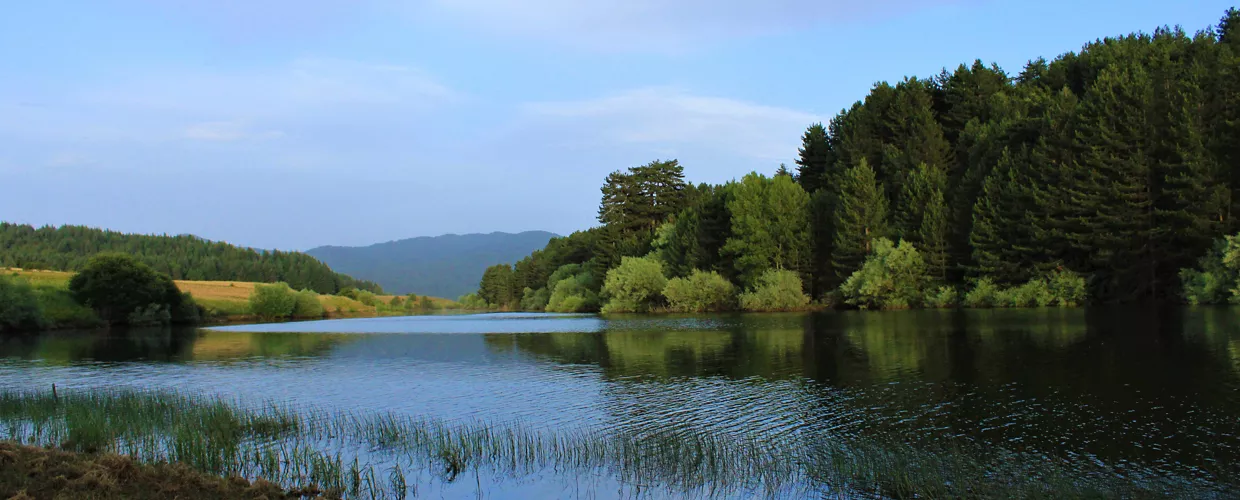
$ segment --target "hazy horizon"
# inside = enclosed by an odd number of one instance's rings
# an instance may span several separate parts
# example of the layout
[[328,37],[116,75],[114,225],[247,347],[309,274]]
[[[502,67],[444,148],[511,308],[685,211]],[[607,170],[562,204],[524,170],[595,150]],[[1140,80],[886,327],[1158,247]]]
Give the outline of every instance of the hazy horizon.
[[1099,38],[1179,24],[1190,33],[1213,25],[1233,2],[1008,2],[965,0],[845,2],[635,1],[389,0],[290,2],[106,0],[15,4],[0,21],[0,195],[0,220],[37,225],[83,225],[137,233],[190,234],[249,247],[300,250],[326,245],[361,246],[421,236],[540,230],[562,235],[593,226],[601,185],[606,173],[659,159],[680,159],[691,182],[722,182],[755,170],[771,174],[782,162],[792,166],[803,130],[861,99],[875,81],[930,76],[978,58],[1016,74],[1029,58],[1056,56]]

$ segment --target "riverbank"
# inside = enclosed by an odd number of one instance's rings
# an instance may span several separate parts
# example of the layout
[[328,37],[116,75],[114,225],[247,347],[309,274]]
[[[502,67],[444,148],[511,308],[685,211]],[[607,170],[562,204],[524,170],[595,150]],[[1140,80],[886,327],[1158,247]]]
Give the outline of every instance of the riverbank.
[[[2,268],[0,274],[27,281],[33,286],[46,321],[46,330],[91,329],[105,326],[93,310],[75,301],[69,292],[68,284],[74,273],[58,271]],[[263,320],[251,312],[249,299],[258,283],[234,281],[205,281],[173,280],[179,290],[190,294],[196,303],[203,307],[202,324],[215,325],[259,322]],[[426,303],[415,307],[407,305],[408,297],[387,295],[374,296],[369,304],[350,297],[331,295],[318,295],[323,311],[323,319],[353,318],[409,315],[447,309],[456,309],[461,306],[453,300],[426,296]]]
[[22,445],[10,442],[0,442],[0,498],[15,500],[46,500],[69,498],[105,500],[154,500],[158,499],[205,500],[300,498],[331,499],[316,490],[292,491],[286,490],[273,483],[260,479],[253,481],[238,477],[227,478],[205,474],[182,464],[142,464],[128,457],[112,454],[86,454]]

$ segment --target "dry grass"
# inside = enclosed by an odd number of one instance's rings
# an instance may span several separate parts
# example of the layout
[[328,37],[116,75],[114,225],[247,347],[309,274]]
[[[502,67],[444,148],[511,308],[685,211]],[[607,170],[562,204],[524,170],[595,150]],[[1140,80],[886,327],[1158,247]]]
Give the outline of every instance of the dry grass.
[[[249,297],[258,283],[238,281],[201,281],[175,280],[177,287],[183,292],[189,292],[198,302],[219,315],[235,319],[242,319],[249,316]],[[350,298],[331,295],[320,295],[319,300],[328,316],[362,316],[379,314],[375,306],[368,306]],[[4,268],[2,273],[15,274],[28,280],[37,285],[67,287],[68,282],[74,273],[69,272]],[[453,307],[456,303],[452,300],[435,297],[429,297],[437,309],[445,309]],[[393,299],[392,295],[377,296],[382,304],[388,304]]]

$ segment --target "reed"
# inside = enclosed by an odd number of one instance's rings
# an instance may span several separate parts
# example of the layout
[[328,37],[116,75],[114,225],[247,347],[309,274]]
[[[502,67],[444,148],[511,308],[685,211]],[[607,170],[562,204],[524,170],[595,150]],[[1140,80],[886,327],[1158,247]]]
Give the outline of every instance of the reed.
[[117,453],[145,463],[180,463],[212,475],[271,480],[294,494],[305,492],[345,498],[404,498],[417,493],[419,483],[452,483],[467,473],[484,473],[499,480],[551,472],[568,477],[602,474],[645,491],[662,490],[676,496],[737,496],[796,497],[833,495],[871,497],[969,498],[1010,497],[1033,498],[1195,496],[1217,486],[1211,484],[1129,480],[1104,470],[1080,470],[1080,465],[993,450],[951,448],[928,450],[898,442],[804,436],[744,436],[683,432],[638,432],[621,429],[536,430],[520,423],[480,421],[453,423],[404,415],[331,412],[272,404],[256,405],[196,394],[125,390],[62,390],[58,393],[0,389],[0,439],[87,453]]

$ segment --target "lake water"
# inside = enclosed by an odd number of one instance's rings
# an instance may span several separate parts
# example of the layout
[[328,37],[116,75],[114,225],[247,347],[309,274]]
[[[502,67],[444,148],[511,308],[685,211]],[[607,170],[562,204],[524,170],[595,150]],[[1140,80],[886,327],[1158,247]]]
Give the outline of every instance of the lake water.
[[[513,421],[544,430],[605,429],[780,438],[821,435],[879,437],[925,448],[964,445],[1009,451],[1102,471],[1135,481],[1159,478],[1201,485],[1228,496],[1240,470],[1240,309],[1135,309],[932,311],[598,318],[578,315],[506,314],[357,319],[176,330],[64,333],[0,341],[0,386],[21,388],[76,387],[164,388],[359,412],[391,412],[460,421]],[[562,482],[495,476],[460,487],[442,485],[422,490],[443,497],[609,498],[625,494],[606,481],[566,486]]]

